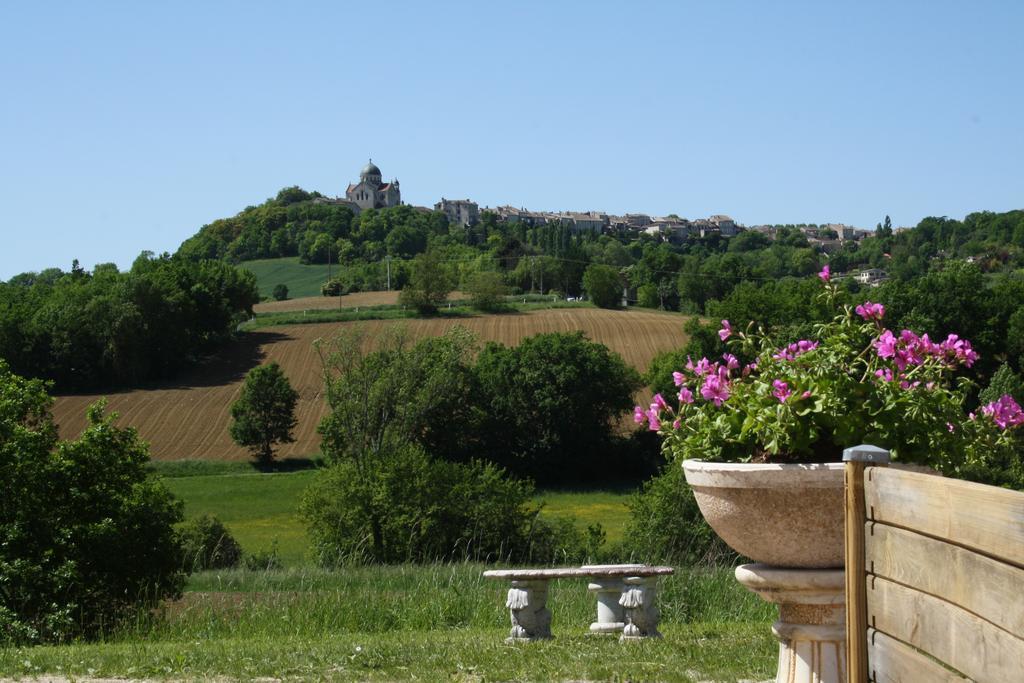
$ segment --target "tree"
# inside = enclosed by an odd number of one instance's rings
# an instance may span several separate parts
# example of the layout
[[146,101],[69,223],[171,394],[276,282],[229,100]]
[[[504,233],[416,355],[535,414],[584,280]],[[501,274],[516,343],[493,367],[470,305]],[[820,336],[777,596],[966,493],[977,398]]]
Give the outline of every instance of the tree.
[[602,308],[618,308],[621,302],[622,290],[622,284],[617,270],[613,267],[599,264],[593,264],[588,266],[583,275],[583,285],[586,292],[595,305]]
[[473,452],[479,417],[475,398],[480,395],[469,361],[475,348],[473,336],[464,328],[456,326],[440,337],[425,339],[410,347],[406,330],[401,327],[393,327],[373,338],[374,352],[363,351],[369,345],[365,328],[349,327],[332,340],[316,344],[324,370],[326,400],[330,410],[318,427],[323,439],[322,450],[329,461],[352,461],[366,473],[381,453],[393,452],[409,442],[416,442],[432,453],[455,459]]
[[451,280],[438,252],[434,250],[429,250],[413,259],[409,281],[400,293],[400,304],[414,307],[419,313],[428,314],[436,313],[439,306],[445,302],[448,294],[451,290]]
[[473,308],[482,311],[492,312],[498,310],[502,307],[507,288],[505,287],[500,273],[492,271],[478,271],[469,277],[466,286],[466,290],[470,295],[470,303]]
[[287,285],[283,284],[277,284],[273,290],[273,298],[277,301],[283,301],[288,299],[289,291]]
[[297,423],[294,412],[298,395],[291,386],[287,378],[275,361],[253,369],[247,374],[240,398],[233,403],[230,409],[233,421],[230,427],[231,436],[238,445],[249,448],[261,465],[268,465],[274,460],[273,445],[277,443],[289,443],[293,441],[292,430]]
[[610,451],[613,421],[632,405],[632,393],[640,387],[639,375],[616,354],[603,345],[587,340],[581,332],[540,334],[525,338],[516,348],[490,343],[480,352],[475,371],[485,416],[479,452],[518,475],[546,482],[576,482],[589,476],[599,478],[612,455]]
[[147,472],[148,450],[134,430],[115,427],[116,415],[103,416],[103,401],[88,408],[88,425],[76,441],[60,441],[49,410],[51,402],[43,382],[17,377],[0,359],[0,491],[0,624],[0,645],[11,642],[65,641],[106,631],[180,593],[184,578],[180,570],[181,552],[173,526],[182,519],[182,506],[162,484]]

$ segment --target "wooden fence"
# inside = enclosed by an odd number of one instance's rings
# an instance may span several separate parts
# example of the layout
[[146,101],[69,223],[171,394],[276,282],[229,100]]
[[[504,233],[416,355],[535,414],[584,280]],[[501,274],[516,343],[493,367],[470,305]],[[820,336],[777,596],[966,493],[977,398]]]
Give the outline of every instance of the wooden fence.
[[1024,683],[1024,493],[916,472],[858,462],[847,453],[847,623],[849,683],[971,680],[987,683]]

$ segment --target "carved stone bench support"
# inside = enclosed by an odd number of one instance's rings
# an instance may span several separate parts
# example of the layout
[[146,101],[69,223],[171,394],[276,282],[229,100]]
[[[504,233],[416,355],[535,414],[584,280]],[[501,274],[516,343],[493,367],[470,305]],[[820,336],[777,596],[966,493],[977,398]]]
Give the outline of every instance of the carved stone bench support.
[[525,642],[552,638],[550,627],[552,615],[546,606],[548,591],[548,580],[513,580],[509,589],[506,604],[510,611],[512,629],[506,642]]
[[589,589],[597,594],[597,621],[589,627],[592,633],[623,633],[622,639],[629,640],[660,636],[657,630],[659,613],[655,605],[657,577],[672,574],[673,568],[631,564],[627,565],[593,565],[571,568],[504,569],[488,570],[482,574],[485,578],[509,581],[511,586],[507,594],[506,605],[510,612],[512,628],[506,642],[525,642],[551,638],[551,614],[546,606],[549,582],[553,579],[591,579]]
[[648,577],[628,577],[623,580],[623,589],[619,602],[624,611],[625,624],[620,641],[639,640],[647,638],[660,638],[661,634],[657,629],[660,613],[656,605],[656,576]]

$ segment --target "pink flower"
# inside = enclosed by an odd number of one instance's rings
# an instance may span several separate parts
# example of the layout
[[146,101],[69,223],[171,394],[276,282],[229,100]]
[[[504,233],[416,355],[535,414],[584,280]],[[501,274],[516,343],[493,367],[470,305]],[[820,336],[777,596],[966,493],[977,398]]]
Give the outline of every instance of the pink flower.
[[752,372],[756,371],[757,367],[757,363],[755,359],[755,361],[748,364],[743,368],[741,373],[743,377],[747,377]]
[[634,411],[634,423],[641,424],[646,418],[646,414],[644,410],[641,406],[637,405]]
[[886,329],[873,344],[877,350],[878,356],[882,358],[891,358],[895,356],[896,339],[890,330]]
[[650,431],[659,431],[661,427],[660,416],[658,412],[652,409],[653,410],[648,411],[647,416],[649,428]]
[[676,418],[672,423],[672,427],[674,430],[678,430],[680,428],[681,424],[681,420],[680,418]]
[[772,382],[773,388],[773,394],[782,404],[786,401],[792,393],[787,383],[781,380],[777,379]]
[[950,433],[954,433],[955,432],[955,428],[953,424],[948,422],[946,424],[947,429]]
[[692,360],[688,354],[687,358],[687,362],[685,368],[687,370],[691,372],[695,372],[695,366],[692,361]]
[[677,371],[672,373],[675,386],[681,386],[685,381],[685,376],[681,373]]
[[936,346],[936,355],[940,355],[950,364],[960,363],[969,368],[980,356],[973,350],[969,341],[960,338],[955,334],[949,334],[946,340]]
[[879,303],[866,302],[862,305],[858,305],[855,309],[856,313],[862,317],[865,321],[876,320],[881,320],[884,316],[884,306]]
[[878,377],[882,379],[887,382],[891,382],[893,380],[893,376],[892,372],[889,368],[877,369],[874,374]]
[[739,362],[737,358],[731,354],[727,353],[723,355],[723,359],[726,363],[726,368],[729,370],[734,370],[739,368]]
[[830,268],[827,263],[818,274],[818,276],[822,281],[826,283],[830,281]]
[[773,355],[773,359],[789,361],[793,360],[804,353],[814,350],[819,346],[819,342],[813,342],[809,340],[800,340],[780,349]]
[[701,395],[705,400],[713,402],[716,407],[720,407],[724,401],[728,399],[730,395],[727,382],[717,375],[713,374],[707,377],[701,389]]
[[651,409],[664,410],[668,409],[668,405],[660,393],[654,395],[653,399],[653,403],[651,405]]
[[678,394],[678,398],[681,404],[689,404],[693,403],[694,399],[693,394],[688,387],[683,386]]
[[720,338],[723,342],[730,337],[733,331],[731,325],[728,320],[721,320],[722,327],[718,333]]
[[990,416],[999,427],[1004,430],[1011,427],[1024,423],[1024,412],[1012,397],[1005,393],[1001,398],[982,407],[983,414]]
[[802,395],[801,396],[801,400],[804,400],[809,398],[812,396],[812,392],[808,390],[809,391],[804,391]]
[[699,376],[703,376],[713,372],[714,368],[708,359],[705,357],[698,361],[694,367],[694,372]]

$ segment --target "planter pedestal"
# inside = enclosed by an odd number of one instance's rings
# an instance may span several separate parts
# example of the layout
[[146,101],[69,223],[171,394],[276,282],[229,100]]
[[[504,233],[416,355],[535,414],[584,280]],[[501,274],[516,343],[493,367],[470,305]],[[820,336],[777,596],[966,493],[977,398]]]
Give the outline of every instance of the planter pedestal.
[[779,620],[772,625],[773,633],[780,642],[778,670],[775,683],[845,683],[847,666],[845,631],[845,582],[843,569],[801,569],[774,567],[762,564],[749,564],[736,567],[735,576],[739,582],[765,600],[779,605]]

